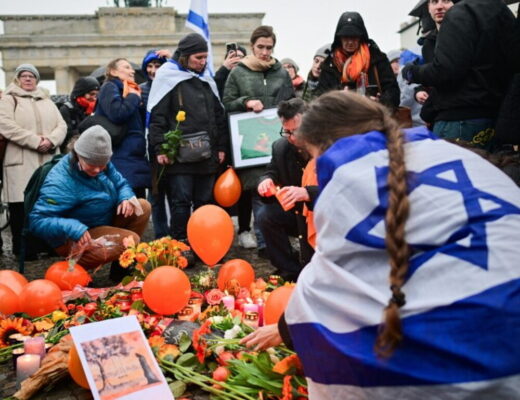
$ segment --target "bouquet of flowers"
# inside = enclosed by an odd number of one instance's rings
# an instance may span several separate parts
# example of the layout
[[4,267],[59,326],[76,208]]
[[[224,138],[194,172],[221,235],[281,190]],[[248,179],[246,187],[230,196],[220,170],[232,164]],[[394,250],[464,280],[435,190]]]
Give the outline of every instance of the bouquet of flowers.
[[[176,118],[177,123],[175,129],[171,130],[164,134],[165,142],[161,144],[160,154],[166,155],[170,161],[174,161],[179,148],[182,135],[182,131],[178,128],[181,122],[185,121],[186,117],[185,111],[178,111]],[[164,164],[157,180],[160,181],[165,168]]]
[[138,244],[135,243],[131,235],[122,241],[126,249],[121,255],[119,259],[120,264],[124,269],[132,265],[135,267],[133,280],[144,280],[148,273],[160,266],[167,265],[183,269],[187,267],[188,263],[187,259],[181,253],[190,249],[185,243],[166,237],[149,242],[142,242]]

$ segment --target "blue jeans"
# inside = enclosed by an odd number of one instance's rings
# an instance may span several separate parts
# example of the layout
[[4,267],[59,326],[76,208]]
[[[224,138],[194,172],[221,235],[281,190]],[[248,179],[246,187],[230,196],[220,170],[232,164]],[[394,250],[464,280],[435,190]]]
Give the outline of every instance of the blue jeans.
[[192,208],[194,210],[201,206],[212,203],[215,178],[214,174],[201,175],[181,174],[176,174],[167,176],[167,191],[171,201],[171,236],[178,240],[185,240],[187,237],[187,224],[191,214]]
[[274,267],[295,279],[301,270],[302,266],[289,241],[289,236],[298,236],[298,229],[296,217],[293,212],[287,212],[283,210],[278,202],[264,203],[257,212],[256,216],[258,224],[264,238],[268,257]]
[[436,121],[433,128],[433,132],[443,139],[458,139],[468,143],[469,144],[483,149],[490,150],[492,146],[493,139],[495,134],[495,121],[491,119],[476,119],[457,121]]
[[170,224],[168,220],[168,216],[166,206],[166,200],[171,210],[171,201],[169,196],[167,196],[166,189],[167,188],[160,184],[157,194],[153,195],[151,190],[149,191],[148,196],[148,200],[151,204],[152,208],[152,219],[154,234],[155,239],[161,238],[170,235]]

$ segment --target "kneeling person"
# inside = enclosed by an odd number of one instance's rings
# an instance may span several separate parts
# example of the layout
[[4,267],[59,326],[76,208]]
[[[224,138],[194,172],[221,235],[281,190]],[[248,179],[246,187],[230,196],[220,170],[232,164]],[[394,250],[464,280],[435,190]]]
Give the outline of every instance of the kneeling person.
[[[75,244],[86,248],[78,263],[86,269],[92,269],[109,262],[115,261],[124,250],[123,239],[131,235],[137,244],[148,223],[151,208],[149,203],[143,199],[138,200],[128,183],[110,161],[112,154],[111,138],[106,130],[100,126],[93,126],[85,131],[74,144],[72,152],[62,158],[48,174],[40,190],[39,196],[29,217],[29,228],[32,234],[46,241],[61,256],[68,256]],[[91,241],[105,235],[112,235],[109,240],[115,244],[103,249],[88,246]]]
[[[278,114],[282,121],[281,138],[272,144],[272,161],[267,165],[265,174],[260,178],[257,190],[261,197],[266,198],[275,191],[277,186],[282,188],[280,193],[285,208],[291,208],[285,212],[280,203],[273,199],[267,199],[260,209],[258,215],[258,224],[265,239],[268,256],[273,266],[277,268],[281,276],[287,280],[296,280],[303,266],[307,264],[314,252],[307,240],[307,227],[305,217],[301,214],[304,202],[310,210],[318,192],[318,186],[310,186],[302,187],[302,175],[310,157],[303,149],[298,147],[294,133],[298,128],[301,122],[301,118],[306,106],[303,100],[297,98],[281,102],[278,107]],[[294,256],[292,247],[289,240],[289,236],[298,236],[300,244],[300,252],[299,257]]]

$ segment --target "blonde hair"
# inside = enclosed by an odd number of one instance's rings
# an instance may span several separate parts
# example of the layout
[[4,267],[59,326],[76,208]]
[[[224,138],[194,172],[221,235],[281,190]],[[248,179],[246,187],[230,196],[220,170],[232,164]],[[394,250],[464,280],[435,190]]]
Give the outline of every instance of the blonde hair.
[[105,74],[106,79],[114,79],[117,77],[113,75],[111,73],[112,70],[116,70],[119,62],[124,60],[125,61],[129,62],[128,59],[124,58],[116,58],[108,63],[106,67]]
[[410,249],[405,236],[405,226],[409,213],[410,206],[408,197],[404,148],[404,136],[387,108],[376,102],[356,94],[342,91],[335,91],[324,95],[313,102],[303,117],[302,123],[296,134],[303,141],[324,151],[340,138],[376,130],[386,135],[389,160],[388,187],[388,207],[385,218],[386,228],[385,241],[390,263],[389,282],[392,295],[384,311],[384,320],[375,343],[375,351],[382,356],[390,356],[403,338],[399,310],[405,303],[405,295],[402,291],[409,265]]

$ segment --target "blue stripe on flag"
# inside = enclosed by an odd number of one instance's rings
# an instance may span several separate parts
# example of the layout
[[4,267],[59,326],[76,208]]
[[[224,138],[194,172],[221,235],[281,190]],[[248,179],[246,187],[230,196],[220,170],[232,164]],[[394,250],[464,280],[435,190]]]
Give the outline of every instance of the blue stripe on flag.
[[200,28],[204,33],[205,38],[208,39],[209,37],[209,29],[208,25],[202,16],[191,10],[190,9],[187,19],[187,21],[196,26]]
[[[372,131],[364,134],[350,136],[338,140],[326,151],[325,156],[319,157],[317,161],[318,182],[321,190],[325,187],[332,177],[335,170],[344,164],[354,161],[371,153],[386,149],[386,138],[383,133],[376,131]],[[412,142],[426,139],[437,140],[436,136],[424,127],[419,127],[404,130],[405,134],[406,142]]]
[[[378,359],[373,350],[379,326],[365,327],[357,331],[348,333],[335,333],[318,323],[303,323],[289,326],[292,339],[305,367],[305,374],[317,383],[361,386],[366,387],[447,384],[481,381],[520,374],[520,278],[497,286],[449,305],[403,319],[404,342],[389,359]],[[344,307],[357,307],[351,304]]]

